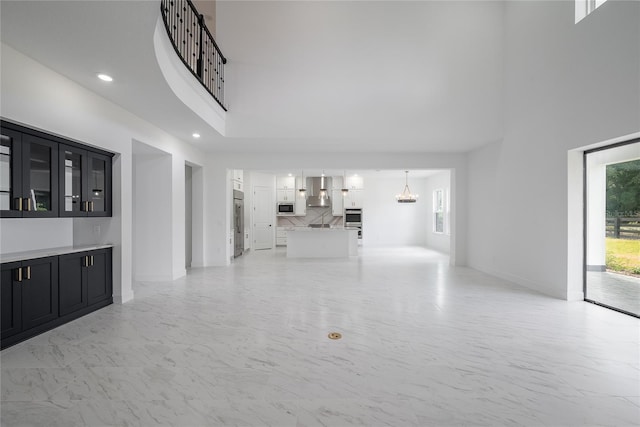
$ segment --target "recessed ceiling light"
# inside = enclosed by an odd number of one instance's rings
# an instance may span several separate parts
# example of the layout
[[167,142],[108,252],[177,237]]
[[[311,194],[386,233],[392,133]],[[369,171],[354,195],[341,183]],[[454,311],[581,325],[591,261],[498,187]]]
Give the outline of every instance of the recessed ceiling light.
[[112,82],[113,80],[114,79],[110,76],[106,74],[101,74],[103,73],[97,75],[97,77],[101,80],[107,82]]
[[291,177],[292,177],[292,173],[288,173],[288,176]]
[[200,138],[200,134],[198,133],[194,133],[192,134],[193,138]]

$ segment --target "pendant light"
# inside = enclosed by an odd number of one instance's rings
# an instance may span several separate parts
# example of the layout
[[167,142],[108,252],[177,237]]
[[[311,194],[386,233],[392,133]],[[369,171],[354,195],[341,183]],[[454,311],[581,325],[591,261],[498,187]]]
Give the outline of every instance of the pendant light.
[[408,184],[408,175],[409,171],[405,171],[406,177],[405,186],[403,192],[400,194],[396,195],[397,202],[400,203],[415,203],[417,200],[419,196],[416,194],[412,194],[410,191]]
[[343,170],[343,187],[341,190],[343,196],[347,196],[349,191],[348,187],[347,189],[346,176],[346,170]]
[[299,196],[302,197],[306,197],[306,190],[305,186],[304,173],[302,169],[301,174],[301,188],[297,191],[299,191]]
[[319,194],[320,198],[326,200],[328,197],[328,192],[325,184],[326,184],[324,169],[321,176],[321,187],[319,190]]

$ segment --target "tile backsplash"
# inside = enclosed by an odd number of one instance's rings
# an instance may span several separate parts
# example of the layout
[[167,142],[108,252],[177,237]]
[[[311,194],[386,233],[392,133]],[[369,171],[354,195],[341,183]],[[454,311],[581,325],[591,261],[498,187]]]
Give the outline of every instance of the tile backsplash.
[[324,213],[324,223],[333,225],[334,226],[341,226],[343,223],[343,216],[333,216],[331,212],[331,208],[321,207],[308,207],[305,216],[281,216],[277,217],[277,226],[282,227],[293,226],[304,227],[310,224],[322,224],[322,216]]

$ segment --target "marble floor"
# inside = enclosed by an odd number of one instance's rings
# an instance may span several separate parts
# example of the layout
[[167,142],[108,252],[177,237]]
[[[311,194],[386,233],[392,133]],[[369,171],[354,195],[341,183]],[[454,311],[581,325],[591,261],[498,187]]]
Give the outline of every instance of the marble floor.
[[[231,267],[192,269],[186,277],[173,282],[137,283],[135,301],[122,305],[114,305],[1,352],[1,426],[342,426],[625,426],[640,425],[640,320],[590,303],[560,301],[467,268],[451,268],[443,255],[419,247],[384,250],[365,249],[359,258],[327,260],[286,259],[284,250],[257,251],[237,259]],[[333,341],[326,337],[330,331],[342,332],[343,339]]]
[[592,271],[587,273],[587,288],[586,295],[588,299],[636,314],[640,316],[640,278],[612,272],[596,272]]

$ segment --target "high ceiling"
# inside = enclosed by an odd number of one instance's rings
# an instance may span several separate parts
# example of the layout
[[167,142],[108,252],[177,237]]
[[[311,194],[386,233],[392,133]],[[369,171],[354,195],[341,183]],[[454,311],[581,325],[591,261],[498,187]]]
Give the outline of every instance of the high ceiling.
[[[159,1],[1,1],[1,41],[31,57],[181,139],[192,142],[190,134],[196,129],[203,137],[195,144],[210,151],[293,151],[462,152],[502,138],[502,2],[420,1],[319,1],[218,1],[216,7],[216,38],[227,60],[227,135],[222,137],[176,98],[162,77],[154,55],[153,33],[159,13]],[[107,87],[94,77],[99,71],[109,71],[116,81]]]

